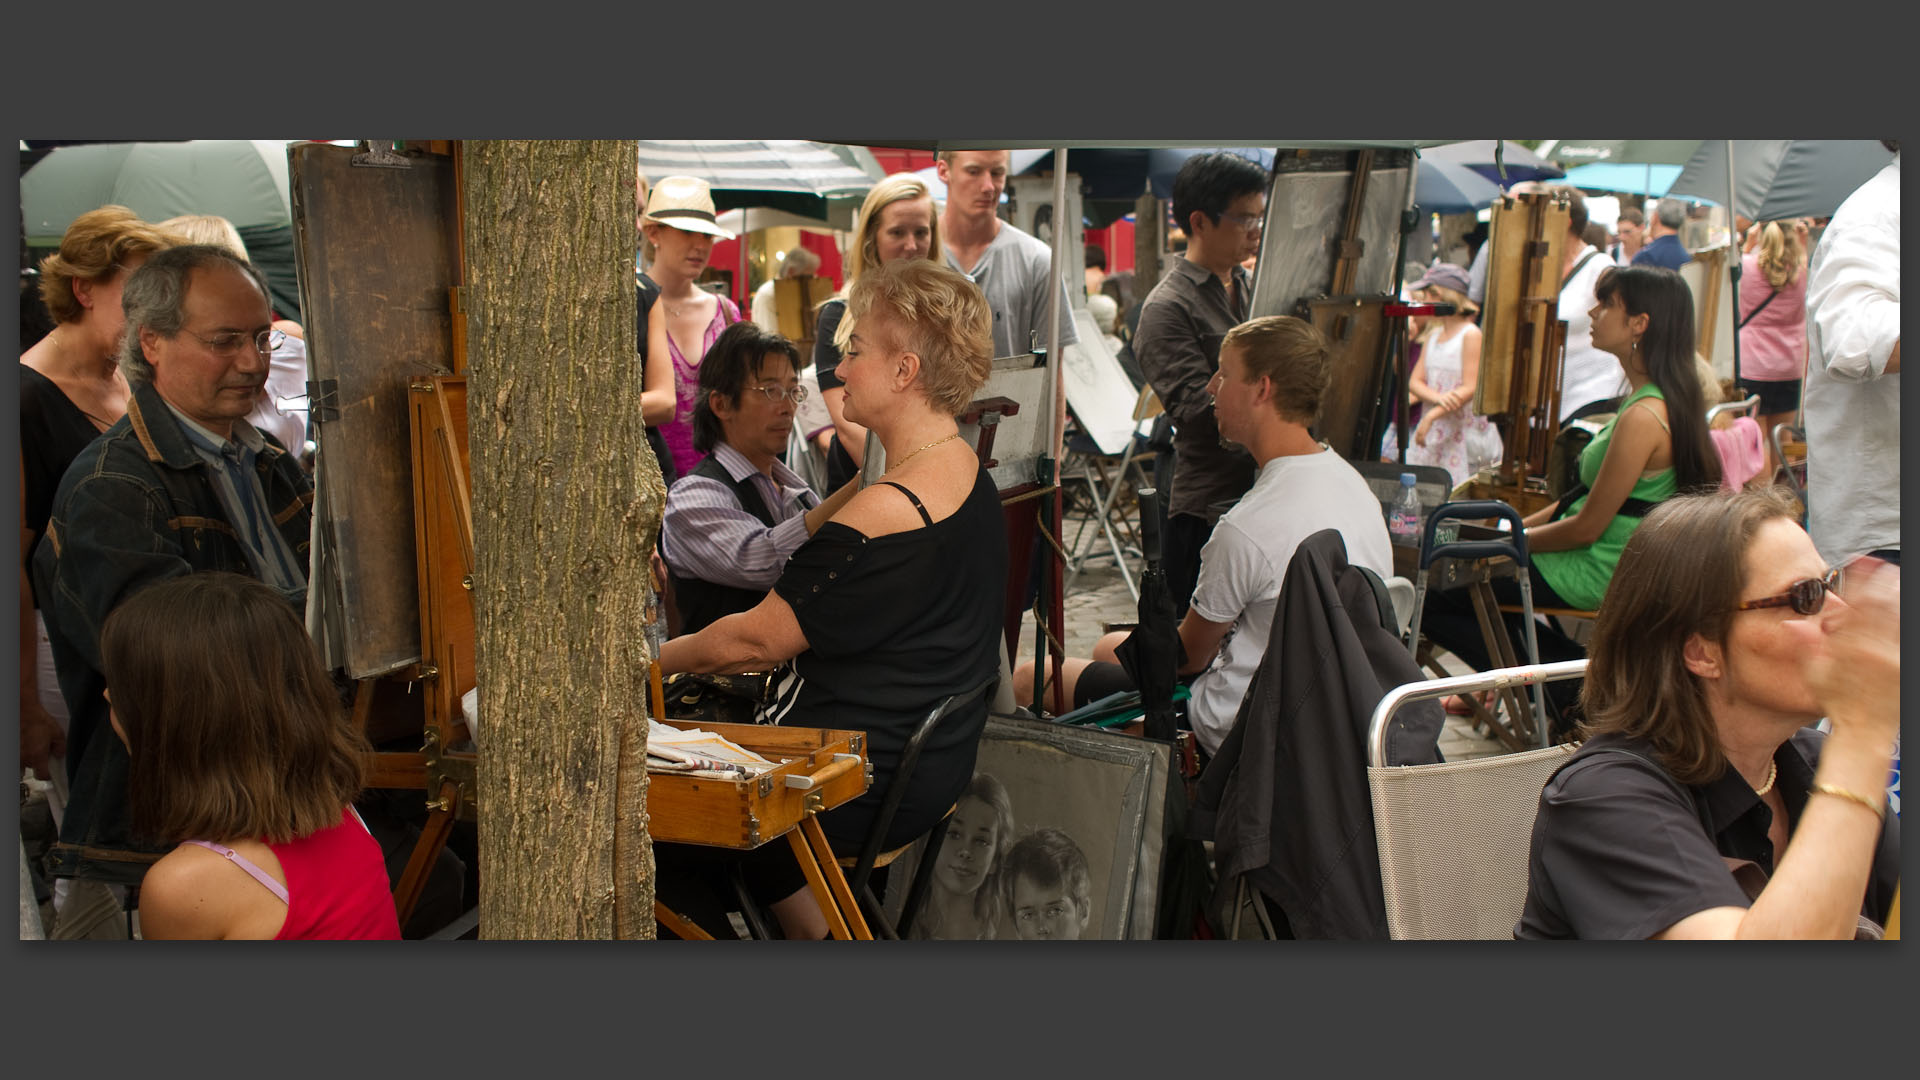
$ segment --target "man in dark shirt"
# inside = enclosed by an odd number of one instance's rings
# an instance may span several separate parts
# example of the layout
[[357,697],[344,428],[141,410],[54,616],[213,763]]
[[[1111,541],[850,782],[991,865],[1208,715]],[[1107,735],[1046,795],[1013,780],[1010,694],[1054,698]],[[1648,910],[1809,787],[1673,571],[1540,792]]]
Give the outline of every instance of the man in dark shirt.
[[1677,270],[1692,259],[1679,239],[1679,232],[1686,219],[1685,209],[1679,201],[1665,198],[1659,202],[1655,216],[1649,224],[1650,243],[1632,258],[1631,266],[1654,266]]
[[1226,333],[1249,317],[1251,276],[1240,264],[1259,249],[1269,179],[1266,171],[1246,158],[1224,151],[1189,158],[1177,175],[1172,190],[1172,212],[1189,239],[1187,249],[1144,300],[1133,344],[1136,359],[1175,424],[1174,464],[1162,561],[1179,615],[1185,612],[1195,585],[1200,553],[1221,513],[1252,486],[1253,460],[1244,449],[1222,445],[1207,386],[1217,369],[1219,344]]

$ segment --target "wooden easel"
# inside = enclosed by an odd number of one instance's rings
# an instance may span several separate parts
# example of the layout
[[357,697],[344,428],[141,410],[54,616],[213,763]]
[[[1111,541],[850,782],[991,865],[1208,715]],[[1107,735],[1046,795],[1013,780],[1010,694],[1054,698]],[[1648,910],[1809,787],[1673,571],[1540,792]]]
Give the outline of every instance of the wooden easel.
[[1474,409],[1495,419],[1505,438],[1504,456],[1491,483],[1471,496],[1498,498],[1527,513],[1546,503],[1544,481],[1548,452],[1559,429],[1559,388],[1567,325],[1557,318],[1563,249],[1569,212],[1566,198],[1542,193],[1503,197],[1493,208],[1486,307],[1483,317],[1484,342]]

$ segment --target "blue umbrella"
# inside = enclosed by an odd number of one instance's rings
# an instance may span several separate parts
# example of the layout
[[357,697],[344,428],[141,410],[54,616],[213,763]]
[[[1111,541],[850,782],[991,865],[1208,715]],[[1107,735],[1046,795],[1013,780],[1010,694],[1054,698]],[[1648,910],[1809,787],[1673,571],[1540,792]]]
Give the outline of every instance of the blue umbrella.
[[1634,164],[1610,162],[1596,162],[1574,167],[1567,171],[1561,182],[1580,189],[1638,194],[1650,197],[1659,197],[1666,194],[1682,171],[1682,166],[1669,164]]
[[1491,204],[1502,193],[1498,185],[1482,176],[1470,167],[1450,161],[1438,160],[1422,155],[1416,177],[1415,206],[1421,214],[1451,214],[1471,212]]

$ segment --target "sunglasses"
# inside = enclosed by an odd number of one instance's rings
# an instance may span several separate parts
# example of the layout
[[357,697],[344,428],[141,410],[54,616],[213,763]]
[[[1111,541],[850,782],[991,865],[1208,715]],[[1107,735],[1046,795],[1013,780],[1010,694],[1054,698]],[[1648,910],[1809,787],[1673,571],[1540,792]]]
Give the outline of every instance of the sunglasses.
[[1821,578],[1810,578],[1794,582],[1785,593],[1773,596],[1742,602],[1733,611],[1739,611],[1786,606],[1803,616],[1812,616],[1822,611],[1828,592],[1838,592],[1842,582],[1843,574],[1842,568],[1835,568]]

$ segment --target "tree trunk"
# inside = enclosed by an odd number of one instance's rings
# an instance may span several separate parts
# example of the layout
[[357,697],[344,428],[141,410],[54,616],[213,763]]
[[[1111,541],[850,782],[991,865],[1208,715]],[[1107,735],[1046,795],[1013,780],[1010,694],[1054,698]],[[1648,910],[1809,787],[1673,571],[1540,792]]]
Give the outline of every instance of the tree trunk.
[[634,199],[636,144],[630,141],[485,141],[462,148],[474,575],[479,712],[487,716],[479,765],[480,898],[484,936],[501,939],[597,939],[653,936],[652,852],[646,833],[644,753],[648,652],[643,634],[650,595],[649,559],[665,501],[660,472],[644,438],[635,334]]

